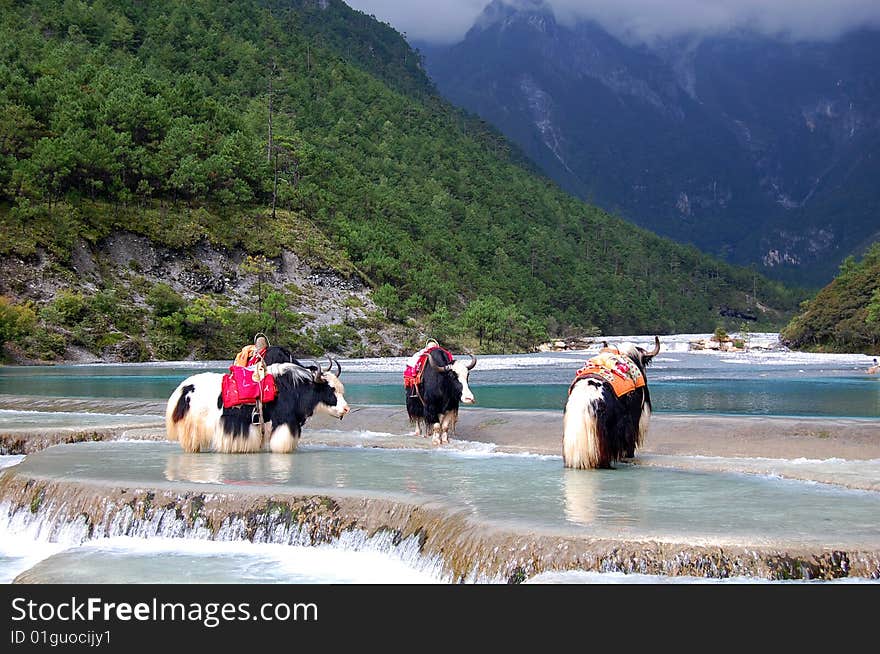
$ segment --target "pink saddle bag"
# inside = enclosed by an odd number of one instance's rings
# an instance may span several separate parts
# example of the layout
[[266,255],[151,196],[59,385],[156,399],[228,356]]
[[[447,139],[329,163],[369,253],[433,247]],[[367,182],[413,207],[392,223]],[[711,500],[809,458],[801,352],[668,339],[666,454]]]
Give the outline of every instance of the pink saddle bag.
[[273,375],[267,375],[259,382],[253,380],[253,370],[243,367],[234,365],[230,367],[230,373],[222,377],[222,396],[224,408],[228,408],[244,404],[253,404],[262,397],[263,403],[275,400],[277,391]]

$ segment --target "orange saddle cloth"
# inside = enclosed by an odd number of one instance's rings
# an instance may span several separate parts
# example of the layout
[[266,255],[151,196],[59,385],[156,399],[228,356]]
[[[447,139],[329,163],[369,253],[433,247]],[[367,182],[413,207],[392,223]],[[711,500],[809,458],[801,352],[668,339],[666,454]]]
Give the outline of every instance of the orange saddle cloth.
[[610,384],[616,396],[620,397],[632,392],[638,388],[646,386],[646,380],[640,369],[627,357],[614,352],[602,351],[599,355],[588,360],[584,366],[577,371],[574,381],[569,390],[570,394],[575,382],[585,378],[598,378]]

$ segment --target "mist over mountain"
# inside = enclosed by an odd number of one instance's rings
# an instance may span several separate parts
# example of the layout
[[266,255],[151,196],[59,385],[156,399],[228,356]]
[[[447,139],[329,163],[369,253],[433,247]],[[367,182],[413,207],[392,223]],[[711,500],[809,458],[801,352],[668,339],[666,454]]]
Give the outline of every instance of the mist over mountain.
[[[837,0],[833,3],[823,0],[668,0],[661,2],[655,0],[504,0],[506,5],[526,10],[542,5],[549,6],[560,23],[570,26],[580,21],[594,21],[616,37],[630,43],[643,43],[684,36],[725,34],[735,30],[747,30],[757,34],[793,41],[831,41],[846,33],[862,28],[880,27],[880,5],[874,0]],[[401,0],[348,0],[347,4],[393,26],[410,39],[423,43],[450,44],[459,42],[484,12],[490,0]]]
[[880,30],[857,28],[829,41],[770,37],[767,30],[694,33],[638,40],[616,36],[594,21],[559,13],[541,0],[511,4],[497,0],[488,5],[462,40],[454,45],[418,44],[430,75],[446,98],[486,119],[514,141],[553,179],[570,192],[649,229],[784,280],[810,284],[826,283],[846,255],[863,252],[880,234],[880,71]]

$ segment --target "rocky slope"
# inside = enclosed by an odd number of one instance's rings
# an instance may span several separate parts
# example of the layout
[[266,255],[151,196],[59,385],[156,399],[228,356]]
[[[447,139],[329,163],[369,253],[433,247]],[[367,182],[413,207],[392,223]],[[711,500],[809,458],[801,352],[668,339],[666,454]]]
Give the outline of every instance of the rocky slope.
[[[258,275],[243,272],[242,264],[247,254],[241,249],[227,250],[202,242],[190,248],[178,250],[154,244],[145,237],[126,232],[117,232],[93,246],[81,239],[73,246],[70,269],[59,266],[49,253],[41,251],[28,258],[14,256],[0,260],[0,294],[10,295],[38,306],[51,302],[63,290],[92,294],[109,285],[130,293],[130,303],[145,314],[151,311],[146,290],[160,283],[166,284],[188,302],[205,295],[222,295],[233,310],[254,311],[258,300],[255,291]],[[340,352],[387,356],[403,355],[410,340],[420,337],[417,330],[379,319],[369,285],[358,275],[345,275],[318,262],[305,260],[292,251],[284,250],[279,257],[268,259],[271,268],[262,281],[265,289],[284,289],[290,301],[286,309],[303,317],[300,334],[313,334],[322,328],[350,325],[358,337],[342,347]],[[119,362],[158,358],[149,341],[138,345],[130,334],[97,353],[75,345],[69,345],[61,358],[74,362]],[[17,363],[39,363],[12,347],[10,352]]]

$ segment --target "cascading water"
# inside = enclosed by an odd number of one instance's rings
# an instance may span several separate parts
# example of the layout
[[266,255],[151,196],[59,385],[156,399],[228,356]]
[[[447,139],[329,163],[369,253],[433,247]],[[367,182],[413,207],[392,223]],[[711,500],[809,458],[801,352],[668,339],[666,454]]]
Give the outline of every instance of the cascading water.
[[185,454],[173,443],[85,443],[55,447],[30,456],[0,479],[0,491],[10,531],[44,541],[73,544],[120,537],[233,541],[301,547],[332,543],[347,550],[368,537],[394,546],[384,551],[399,557],[398,547],[418,548],[420,564],[442,568],[443,580],[521,580],[544,569],[579,567],[595,570],[715,576],[742,574],[779,578],[878,574],[880,535],[876,529],[880,511],[877,493],[738,474],[715,474],[624,466],[612,471],[578,471],[563,469],[558,458],[506,455],[477,450],[445,451],[341,448],[304,446],[294,455]]
[[[438,556],[422,556],[417,536],[401,539],[389,532],[378,532],[371,536],[361,529],[349,530],[316,546],[308,527],[273,520],[271,515],[255,526],[253,521],[233,515],[226,517],[215,531],[207,527],[203,518],[189,520],[176,508],[153,510],[148,517],[138,517],[133,507],[125,506],[114,512],[109,506],[102,521],[92,524],[83,514],[69,520],[69,506],[65,504],[18,508],[5,501],[0,506],[0,582],[8,583],[17,577],[19,582],[58,583],[180,583],[181,574],[198,583],[437,583],[450,581]],[[250,571],[242,576],[242,568]]]

